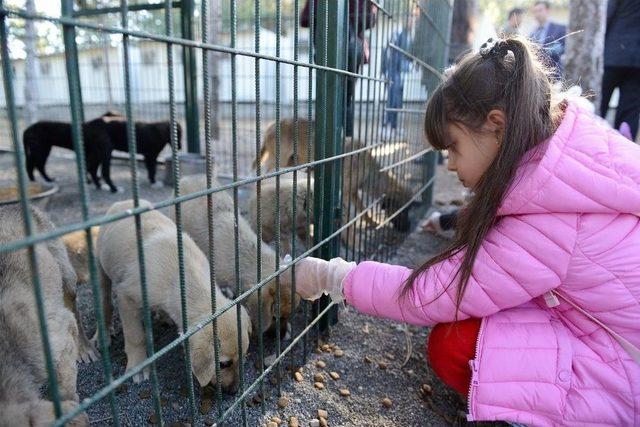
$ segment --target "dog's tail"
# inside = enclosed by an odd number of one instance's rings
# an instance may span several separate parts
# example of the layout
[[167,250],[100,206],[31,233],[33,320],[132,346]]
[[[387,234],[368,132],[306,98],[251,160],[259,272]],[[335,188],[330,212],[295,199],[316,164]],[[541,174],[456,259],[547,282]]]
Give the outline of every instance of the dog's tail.
[[28,127],[23,133],[23,146],[25,151],[26,167],[27,173],[30,181],[35,181],[34,172],[35,165],[34,165],[31,147],[32,145],[32,141],[30,133]]

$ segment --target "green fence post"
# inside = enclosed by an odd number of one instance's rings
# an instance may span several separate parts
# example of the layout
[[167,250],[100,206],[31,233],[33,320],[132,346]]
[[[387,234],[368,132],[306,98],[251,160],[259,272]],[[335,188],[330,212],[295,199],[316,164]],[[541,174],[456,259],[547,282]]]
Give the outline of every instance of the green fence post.
[[[322,159],[342,153],[342,116],[344,84],[344,77],[328,71],[318,70],[316,77],[315,159]],[[315,222],[314,229],[319,231],[313,234],[316,243],[328,237],[339,228],[341,219],[341,162],[337,160],[316,167],[314,189]],[[318,0],[315,30],[316,63],[339,69],[345,68],[342,46],[345,42],[343,29],[346,0]],[[335,238],[321,247],[316,255],[327,260],[338,255],[339,245],[339,238]],[[327,313],[320,322],[320,329],[324,331],[338,320],[337,307]],[[320,312],[331,303],[329,297],[322,297],[319,303]]]
[[[197,90],[197,80],[196,53],[194,48],[183,46],[183,62],[185,94],[185,116],[187,131],[187,148],[189,153],[200,153],[199,132],[199,116]],[[181,13],[181,26],[182,38],[194,41],[193,24],[194,7],[193,0],[182,0],[180,9]]]

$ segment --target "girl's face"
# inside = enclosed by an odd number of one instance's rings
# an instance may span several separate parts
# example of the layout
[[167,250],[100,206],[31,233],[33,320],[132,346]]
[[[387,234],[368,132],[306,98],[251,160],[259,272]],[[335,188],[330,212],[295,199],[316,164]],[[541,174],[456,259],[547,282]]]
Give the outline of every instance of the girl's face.
[[497,155],[500,147],[502,131],[504,123],[504,115],[500,111],[498,117],[491,117],[495,110],[489,114],[482,132],[474,132],[461,123],[453,122],[448,124],[448,131],[451,144],[448,150],[449,155],[448,164],[448,169],[457,173],[459,179],[466,188],[474,189]]

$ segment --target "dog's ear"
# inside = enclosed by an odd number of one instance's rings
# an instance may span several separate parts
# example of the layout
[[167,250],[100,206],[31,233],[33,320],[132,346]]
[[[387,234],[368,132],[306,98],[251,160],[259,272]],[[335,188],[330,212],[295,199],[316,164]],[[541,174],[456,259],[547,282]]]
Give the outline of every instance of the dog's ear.
[[[209,340],[191,340],[192,348],[191,358],[192,364],[192,370],[201,387],[205,387],[212,379],[215,383],[215,362],[213,346],[202,345]],[[200,331],[201,335],[206,332]]]
[[258,162],[260,162],[261,166],[269,157],[269,152],[266,147],[266,145],[263,145],[260,152],[260,156],[254,160],[253,164],[252,166],[254,170],[257,170]]

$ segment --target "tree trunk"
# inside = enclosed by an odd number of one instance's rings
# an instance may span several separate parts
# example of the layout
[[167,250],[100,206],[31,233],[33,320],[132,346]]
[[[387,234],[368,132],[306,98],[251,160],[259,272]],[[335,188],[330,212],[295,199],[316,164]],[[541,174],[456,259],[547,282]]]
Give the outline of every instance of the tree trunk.
[[[211,108],[211,136],[214,141],[220,140],[220,69],[219,62],[222,58],[221,54],[213,51],[209,51],[210,56],[209,67],[209,73],[211,92],[211,102],[209,107]],[[222,43],[221,37],[222,15],[222,4],[220,0],[210,0],[210,9],[209,43],[218,45]]]
[[606,20],[607,2],[600,0],[570,0],[570,16],[568,34],[575,31],[581,32],[567,37],[564,64],[566,81],[582,86],[583,92],[589,92],[596,96],[591,100],[599,106],[601,94],[601,83],[603,68],[604,39],[606,27]]
[[[24,105],[24,113],[25,127],[37,121],[38,99],[39,99],[38,88],[38,67],[39,63],[37,55],[37,35],[34,20],[28,19],[25,22],[25,51],[26,55],[25,66]],[[26,0],[26,13],[35,14],[36,12],[34,0]]]

